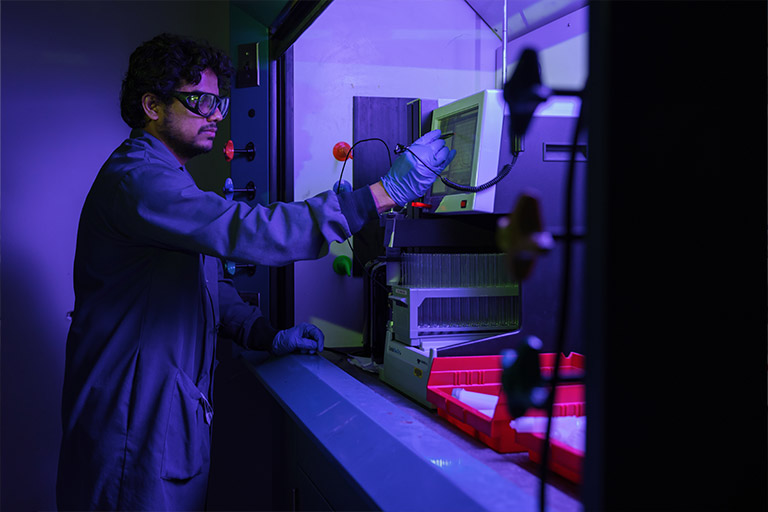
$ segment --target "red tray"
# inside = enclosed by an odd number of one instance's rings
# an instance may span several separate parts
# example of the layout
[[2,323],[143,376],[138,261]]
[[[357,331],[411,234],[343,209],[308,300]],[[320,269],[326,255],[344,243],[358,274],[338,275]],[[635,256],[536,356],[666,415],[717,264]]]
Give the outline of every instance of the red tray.
[[[438,415],[468,434],[484,443],[499,453],[510,453],[528,451],[530,459],[540,464],[543,434],[518,433],[508,425],[513,418],[508,412],[506,396],[501,385],[502,368],[500,356],[466,356],[462,357],[437,357],[433,361],[427,388],[427,400],[437,408]],[[550,469],[571,481],[580,483],[584,452],[555,440],[550,440]],[[581,416],[585,414],[584,393],[583,384],[564,384],[557,387],[553,415],[558,416]],[[463,388],[469,391],[498,395],[499,399],[492,418],[453,397],[452,392],[454,388]],[[561,374],[584,369],[584,356],[576,352],[562,357],[560,365]],[[540,354],[539,360],[543,375],[551,374],[554,363],[554,353]],[[526,411],[526,416],[544,416],[546,411],[532,408]]]

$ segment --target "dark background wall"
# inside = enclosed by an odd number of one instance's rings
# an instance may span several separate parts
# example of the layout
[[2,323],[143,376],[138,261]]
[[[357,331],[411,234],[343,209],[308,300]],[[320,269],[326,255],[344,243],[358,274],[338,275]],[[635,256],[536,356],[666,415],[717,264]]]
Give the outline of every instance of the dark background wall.
[[[2,21],[2,160],[2,232],[0,384],[0,510],[55,510],[54,489],[60,437],[60,404],[66,334],[69,327],[67,312],[73,309],[72,272],[78,216],[87,191],[104,160],[130,133],[119,114],[119,91],[130,53],[141,43],[164,31],[205,39],[224,50],[229,49],[229,1],[166,2],[162,1],[3,1],[0,10]],[[229,135],[229,121],[225,121],[212,152],[192,162],[189,168],[203,189],[220,189],[230,169],[220,154]]]

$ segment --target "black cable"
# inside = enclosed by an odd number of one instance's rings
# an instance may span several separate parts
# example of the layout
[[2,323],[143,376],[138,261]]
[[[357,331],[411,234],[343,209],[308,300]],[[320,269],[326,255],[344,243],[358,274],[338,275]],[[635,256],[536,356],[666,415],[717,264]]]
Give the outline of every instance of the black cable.
[[442,176],[440,176],[441,181],[447,186],[457,190],[469,192],[480,192],[494,186],[508,175],[512,168],[515,164],[518,156],[514,154],[512,162],[505,165],[495,178],[481,185],[473,186],[458,184]]
[[[365,139],[362,139],[356,142],[351,146],[344,159],[339,179],[337,183],[336,193],[339,194],[343,175],[346,164],[355,146],[356,146],[362,142],[375,141],[379,141],[384,144],[387,153],[390,169],[392,166],[392,160],[389,148],[387,144],[383,139],[377,138],[369,138]],[[359,259],[352,246],[349,237],[346,241],[354,259],[363,270],[371,281],[375,282],[378,285],[385,289],[385,291],[389,291],[386,287],[374,279],[365,267],[365,266]]]
[[387,155],[389,160],[389,166],[391,169],[392,161],[389,148],[387,144],[383,139],[377,138],[368,138],[366,139],[362,139],[354,143],[350,148],[345,157],[342,167],[339,179],[337,185],[336,193],[339,194],[342,179],[347,160],[349,159],[352,152],[355,146],[362,142],[374,141],[375,140],[382,142],[385,146],[387,151]]
[[443,176],[437,171],[433,169],[428,165],[414,152],[408,147],[397,143],[395,153],[400,153],[407,151],[410,153],[429,170],[438,176],[441,181],[447,186],[456,190],[468,192],[480,192],[494,186],[507,176],[516,162],[520,152],[513,152],[513,158],[511,162],[505,165],[496,177],[481,185],[473,186],[456,183]]
[[582,103],[573,134],[573,142],[566,182],[566,192],[564,217],[565,229],[564,252],[562,263],[560,308],[557,333],[554,366],[551,381],[551,388],[546,402],[547,412],[547,426],[542,450],[539,503],[541,512],[545,512],[546,480],[548,463],[555,392],[559,377],[560,360],[565,344],[565,336],[567,324],[569,302],[573,212],[573,193],[577,145],[585,108],[584,101]]
[[376,280],[365,267],[365,265],[360,261],[355,252],[351,244],[347,238],[347,243],[352,253],[353,257],[358,264],[363,270],[371,281],[375,283],[380,287],[389,293],[389,289],[387,287]]

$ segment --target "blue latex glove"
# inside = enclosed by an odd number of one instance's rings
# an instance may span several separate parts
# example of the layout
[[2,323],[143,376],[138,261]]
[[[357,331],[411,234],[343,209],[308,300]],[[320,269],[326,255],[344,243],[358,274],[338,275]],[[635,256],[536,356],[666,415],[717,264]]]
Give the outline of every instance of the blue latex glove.
[[308,323],[300,323],[294,327],[284,330],[278,332],[273,340],[272,344],[271,353],[278,356],[296,352],[314,354],[322,351],[324,343],[324,334],[319,328],[312,324]]
[[[403,206],[425,194],[440,173],[448,166],[455,156],[456,150],[449,150],[445,146],[445,141],[440,139],[441,131],[437,129],[425,134],[409,146],[409,150],[401,154],[381,181],[386,191],[396,204]],[[410,151],[419,156],[417,160]]]

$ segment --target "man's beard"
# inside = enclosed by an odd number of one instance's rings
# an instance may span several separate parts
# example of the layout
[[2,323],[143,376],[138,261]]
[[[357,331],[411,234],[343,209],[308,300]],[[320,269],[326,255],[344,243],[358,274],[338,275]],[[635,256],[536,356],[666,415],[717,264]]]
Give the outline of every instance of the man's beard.
[[212,147],[205,147],[183,140],[175,135],[177,132],[170,127],[170,123],[166,123],[159,128],[159,132],[163,136],[165,141],[176,155],[187,160],[210,151]]

